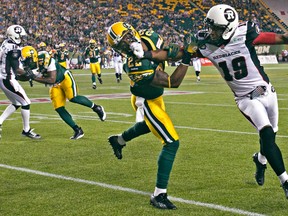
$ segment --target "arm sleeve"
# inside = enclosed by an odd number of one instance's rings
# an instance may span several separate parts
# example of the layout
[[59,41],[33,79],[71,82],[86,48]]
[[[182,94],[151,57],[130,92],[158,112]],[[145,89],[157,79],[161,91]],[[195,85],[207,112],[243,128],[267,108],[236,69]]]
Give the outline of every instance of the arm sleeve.
[[276,34],[272,32],[261,32],[259,35],[253,42],[254,45],[261,44],[271,44],[269,45],[275,44],[275,42]]
[[6,63],[5,67],[6,71],[10,71],[11,67],[16,75],[16,71],[19,67],[19,60],[21,53],[21,51],[19,50],[12,50],[8,52],[7,55]]

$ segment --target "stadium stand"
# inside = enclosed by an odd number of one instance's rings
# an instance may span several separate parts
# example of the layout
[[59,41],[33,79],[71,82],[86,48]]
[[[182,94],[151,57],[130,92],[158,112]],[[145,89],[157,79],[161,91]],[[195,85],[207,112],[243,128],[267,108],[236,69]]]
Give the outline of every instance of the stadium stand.
[[150,28],[160,33],[164,38],[167,43],[182,43],[185,34],[195,32],[199,29],[203,28],[203,19],[211,6],[215,4],[226,3],[234,6],[239,13],[240,20],[246,19],[250,19],[259,24],[260,28],[264,31],[268,31],[282,33],[287,29],[287,21],[282,20],[277,11],[273,12],[268,0],[195,0],[191,1],[187,0],[137,0],[131,1],[111,0],[99,1],[71,0],[46,0],[40,1],[34,0],[28,1],[6,0],[1,0],[0,5],[1,9],[0,14],[0,39],[4,38],[6,29],[9,25],[16,24],[22,25],[28,32],[30,45],[35,46],[43,41],[47,44],[55,45],[65,42],[70,52],[75,48],[83,50],[91,38],[95,38],[104,50],[108,47],[105,34],[108,26],[117,21],[125,21],[130,23],[138,29],[143,28]]

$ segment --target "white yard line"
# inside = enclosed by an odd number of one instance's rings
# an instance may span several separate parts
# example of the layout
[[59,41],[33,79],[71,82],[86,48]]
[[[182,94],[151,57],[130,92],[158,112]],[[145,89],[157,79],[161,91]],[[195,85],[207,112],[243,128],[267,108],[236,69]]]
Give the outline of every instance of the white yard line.
[[[34,174],[42,176],[54,178],[69,181],[71,181],[84,184],[93,185],[114,190],[127,192],[137,194],[148,196],[152,195],[151,194],[151,193],[138,190],[130,188],[127,188],[115,185],[107,184],[102,182],[98,182],[82,179],[66,176],[50,173],[35,170],[19,167],[12,166],[4,164],[0,164],[0,167],[7,169],[14,170],[22,172]],[[169,196],[170,200],[174,201],[191,205],[194,205],[217,210],[222,211],[234,213],[242,215],[257,216],[265,216],[265,215],[253,212],[251,212],[243,210],[236,208],[232,208],[220,205],[209,203],[205,203],[192,200],[186,200],[186,199]]]

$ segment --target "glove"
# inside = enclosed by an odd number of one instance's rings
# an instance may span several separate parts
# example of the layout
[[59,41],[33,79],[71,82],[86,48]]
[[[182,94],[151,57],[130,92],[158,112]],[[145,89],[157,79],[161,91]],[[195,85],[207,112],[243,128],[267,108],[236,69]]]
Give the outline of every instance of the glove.
[[140,59],[144,57],[144,52],[143,48],[141,44],[141,42],[134,42],[130,44],[130,48],[135,56]]
[[29,69],[25,71],[24,75],[28,78],[32,80],[33,80],[37,77],[36,76],[31,69]]
[[167,57],[169,58],[173,58],[172,59],[176,57],[180,49],[180,46],[178,44],[174,44],[173,43],[169,44],[166,48],[165,46],[164,50],[168,51]]
[[198,42],[197,36],[198,37],[196,33],[196,35],[192,34],[187,34],[189,35],[185,35],[184,42],[184,47],[186,47],[191,44],[194,44],[192,45],[196,46]]
[[197,52],[196,51],[198,47],[194,45],[196,44],[193,43],[191,43],[185,47],[183,51],[182,64],[188,66],[189,66],[191,59],[193,54]]

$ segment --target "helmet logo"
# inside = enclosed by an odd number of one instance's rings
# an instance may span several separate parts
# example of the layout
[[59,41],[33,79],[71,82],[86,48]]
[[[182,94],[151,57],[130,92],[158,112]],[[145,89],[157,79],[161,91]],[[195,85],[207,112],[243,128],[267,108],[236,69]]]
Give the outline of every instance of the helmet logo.
[[18,26],[17,25],[14,29],[15,33],[20,34],[22,31],[22,29]]
[[125,28],[130,29],[131,27],[131,25],[127,23],[124,22],[123,25]]
[[231,9],[229,8],[227,9],[225,9],[224,14],[225,19],[229,22],[233,22],[236,18],[235,12]]
[[34,54],[34,50],[32,49],[30,49],[30,55],[32,56]]

